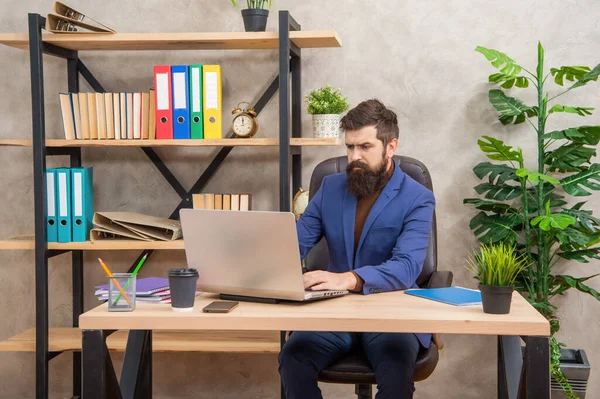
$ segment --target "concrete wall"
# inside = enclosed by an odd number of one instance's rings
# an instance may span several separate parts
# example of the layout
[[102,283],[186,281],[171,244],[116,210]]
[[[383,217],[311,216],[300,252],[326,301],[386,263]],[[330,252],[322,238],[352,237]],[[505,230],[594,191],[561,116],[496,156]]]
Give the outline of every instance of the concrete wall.
[[[304,30],[337,30],[344,46],[339,49],[303,49],[302,93],[328,83],[343,90],[352,104],[376,96],[398,112],[401,132],[398,153],[422,159],[432,173],[437,201],[440,269],[454,271],[456,285],[477,286],[464,269],[464,257],[476,243],[467,225],[475,211],[462,204],[463,198],[473,196],[477,181],[470,169],[485,159],[475,143],[482,134],[493,135],[519,145],[529,154],[535,147],[534,131],[526,125],[505,128],[495,121],[495,112],[487,100],[487,76],[495,71],[475,49],[478,44],[503,51],[531,70],[535,69],[537,41],[544,43],[549,65],[597,65],[600,39],[600,3],[593,0],[570,2],[551,0],[489,2],[480,0],[444,1],[316,1],[275,0],[267,30],[277,30],[277,10],[288,9]],[[277,74],[277,51],[146,51],[142,52],[82,52],[81,58],[108,91],[144,91],[151,87],[153,64],[221,63],[223,70],[224,118],[239,101],[254,101]],[[155,398],[277,398],[278,394],[277,357],[268,355],[155,354]],[[243,29],[240,13],[226,0],[167,1],[149,0],[87,2],[72,0],[71,4],[122,32],[239,31]],[[83,149],[83,164],[95,166],[95,210],[129,210],[167,216],[178,202],[178,197],[140,150],[123,148]],[[426,382],[417,384],[417,398],[495,398],[496,374],[495,337],[445,336],[446,344],[436,371]],[[278,173],[276,149],[235,148],[217,175],[206,188],[207,192],[245,191],[254,193],[254,209],[271,210],[278,208]],[[0,239],[33,231],[33,182],[31,149],[24,148],[0,148]],[[33,251],[1,251],[0,256],[0,336],[2,340],[35,326]],[[30,82],[28,52],[2,47],[0,51],[0,138],[31,138]],[[559,338],[570,346],[585,348],[593,367],[589,398],[600,398],[598,363],[600,356],[600,306],[593,298],[572,292],[559,300],[563,328]],[[0,353],[0,398],[30,398],[34,396],[35,361],[32,353]],[[50,326],[69,326],[71,312],[70,257],[67,253],[49,261]],[[46,56],[45,65],[46,126],[49,139],[62,137],[57,91],[67,91],[65,61]],[[191,186],[218,150],[208,148],[156,150],[187,188]],[[0,32],[27,32],[27,12],[45,14],[51,10],[51,1],[26,0],[6,3],[0,16]],[[54,397],[70,397],[71,375],[70,356],[64,355],[51,362],[51,391]],[[96,305],[92,287],[106,280],[96,262],[97,253],[85,253],[86,310]],[[146,275],[158,274],[185,261],[182,251],[157,252],[143,269]],[[306,189],[313,166],[325,158],[345,154],[344,147],[334,148],[307,148],[304,152],[303,178]],[[563,96],[562,104],[595,107],[600,101],[597,83]],[[278,105],[276,97],[260,116],[261,128],[258,137],[275,137],[278,133]],[[116,272],[125,270],[137,256],[135,251],[100,253]],[[560,263],[556,267],[573,276],[600,272],[600,261],[585,265]],[[558,115],[551,127],[600,123],[597,114],[583,121]],[[353,387],[328,385],[323,388],[328,398],[352,398]],[[303,137],[311,137],[310,116],[303,111]],[[600,210],[600,194],[588,202],[588,209]],[[67,163],[67,158],[51,158],[48,167]],[[533,91],[515,93],[526,101],[533,101]],[[599,279],[590,282],[590,286],[600,289]]]

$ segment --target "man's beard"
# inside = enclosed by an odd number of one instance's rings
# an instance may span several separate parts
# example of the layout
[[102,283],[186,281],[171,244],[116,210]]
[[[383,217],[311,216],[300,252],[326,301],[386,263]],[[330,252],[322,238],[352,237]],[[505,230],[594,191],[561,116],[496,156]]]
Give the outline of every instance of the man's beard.
[[[347,167],[346,170],[348,182],[348,192],[352,195],[359,197],[369,196],[375,193],[382,188],[387,178],[387,160],[383,158],[380,165],[376,168],[372,170],[369,166],[362,162],[356,161],[351,162]],[[354,170],[355,167],[361,168],[357,170]]]

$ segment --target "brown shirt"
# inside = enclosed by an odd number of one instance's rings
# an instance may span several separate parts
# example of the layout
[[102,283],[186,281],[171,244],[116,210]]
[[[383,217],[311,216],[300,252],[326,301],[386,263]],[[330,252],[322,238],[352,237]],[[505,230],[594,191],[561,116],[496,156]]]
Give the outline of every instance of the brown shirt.
[[[354,253],[353,257],[355,257],[363,228],[371,209],[383,189],[393,174],[394,170],[393,163],[388,171],[386,179],[376,193],[366,196],[358,198],[356,209],[354,236]],[[352,291],[358,292],[362,292],[364,281],[359,275],[354,272],[352,272],[355,276],[357,280],[357,284]]]

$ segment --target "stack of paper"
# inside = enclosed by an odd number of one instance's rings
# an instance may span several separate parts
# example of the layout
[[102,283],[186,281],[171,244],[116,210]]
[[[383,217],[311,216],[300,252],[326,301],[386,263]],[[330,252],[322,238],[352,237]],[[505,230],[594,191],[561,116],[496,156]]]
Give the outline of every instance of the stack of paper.
[[[136,301],[162,303],[171,303],[171,299],[168,278],[150,277],[142,278],[136,280]],[[108,284],[104,285],[96,286],[95,294],[98,300],[104,301],[108,301]],[[196,291],[196,295],[200,295],[200,292]]]
[[182,236],[181,225],[179,221],[170,219],[151,216],[133,212],[95,212],[93,218],[94,227],[90,232],[90,240],[94,241],[108,239],[130,239],[146,241],[151,241],[155,240],[164,241],[170,241],[180,239]]

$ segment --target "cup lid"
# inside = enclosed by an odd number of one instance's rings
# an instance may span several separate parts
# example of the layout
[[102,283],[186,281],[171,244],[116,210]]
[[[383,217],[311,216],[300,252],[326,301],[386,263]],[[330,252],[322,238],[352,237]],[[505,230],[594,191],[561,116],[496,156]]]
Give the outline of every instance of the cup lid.
[[194,268],[173,268],[175,269],[170,269],[168,272],[168,276],[172,276],[177,277],[184,276],[186,277],[190,276],[194,277],[198,277],[198,271]]

